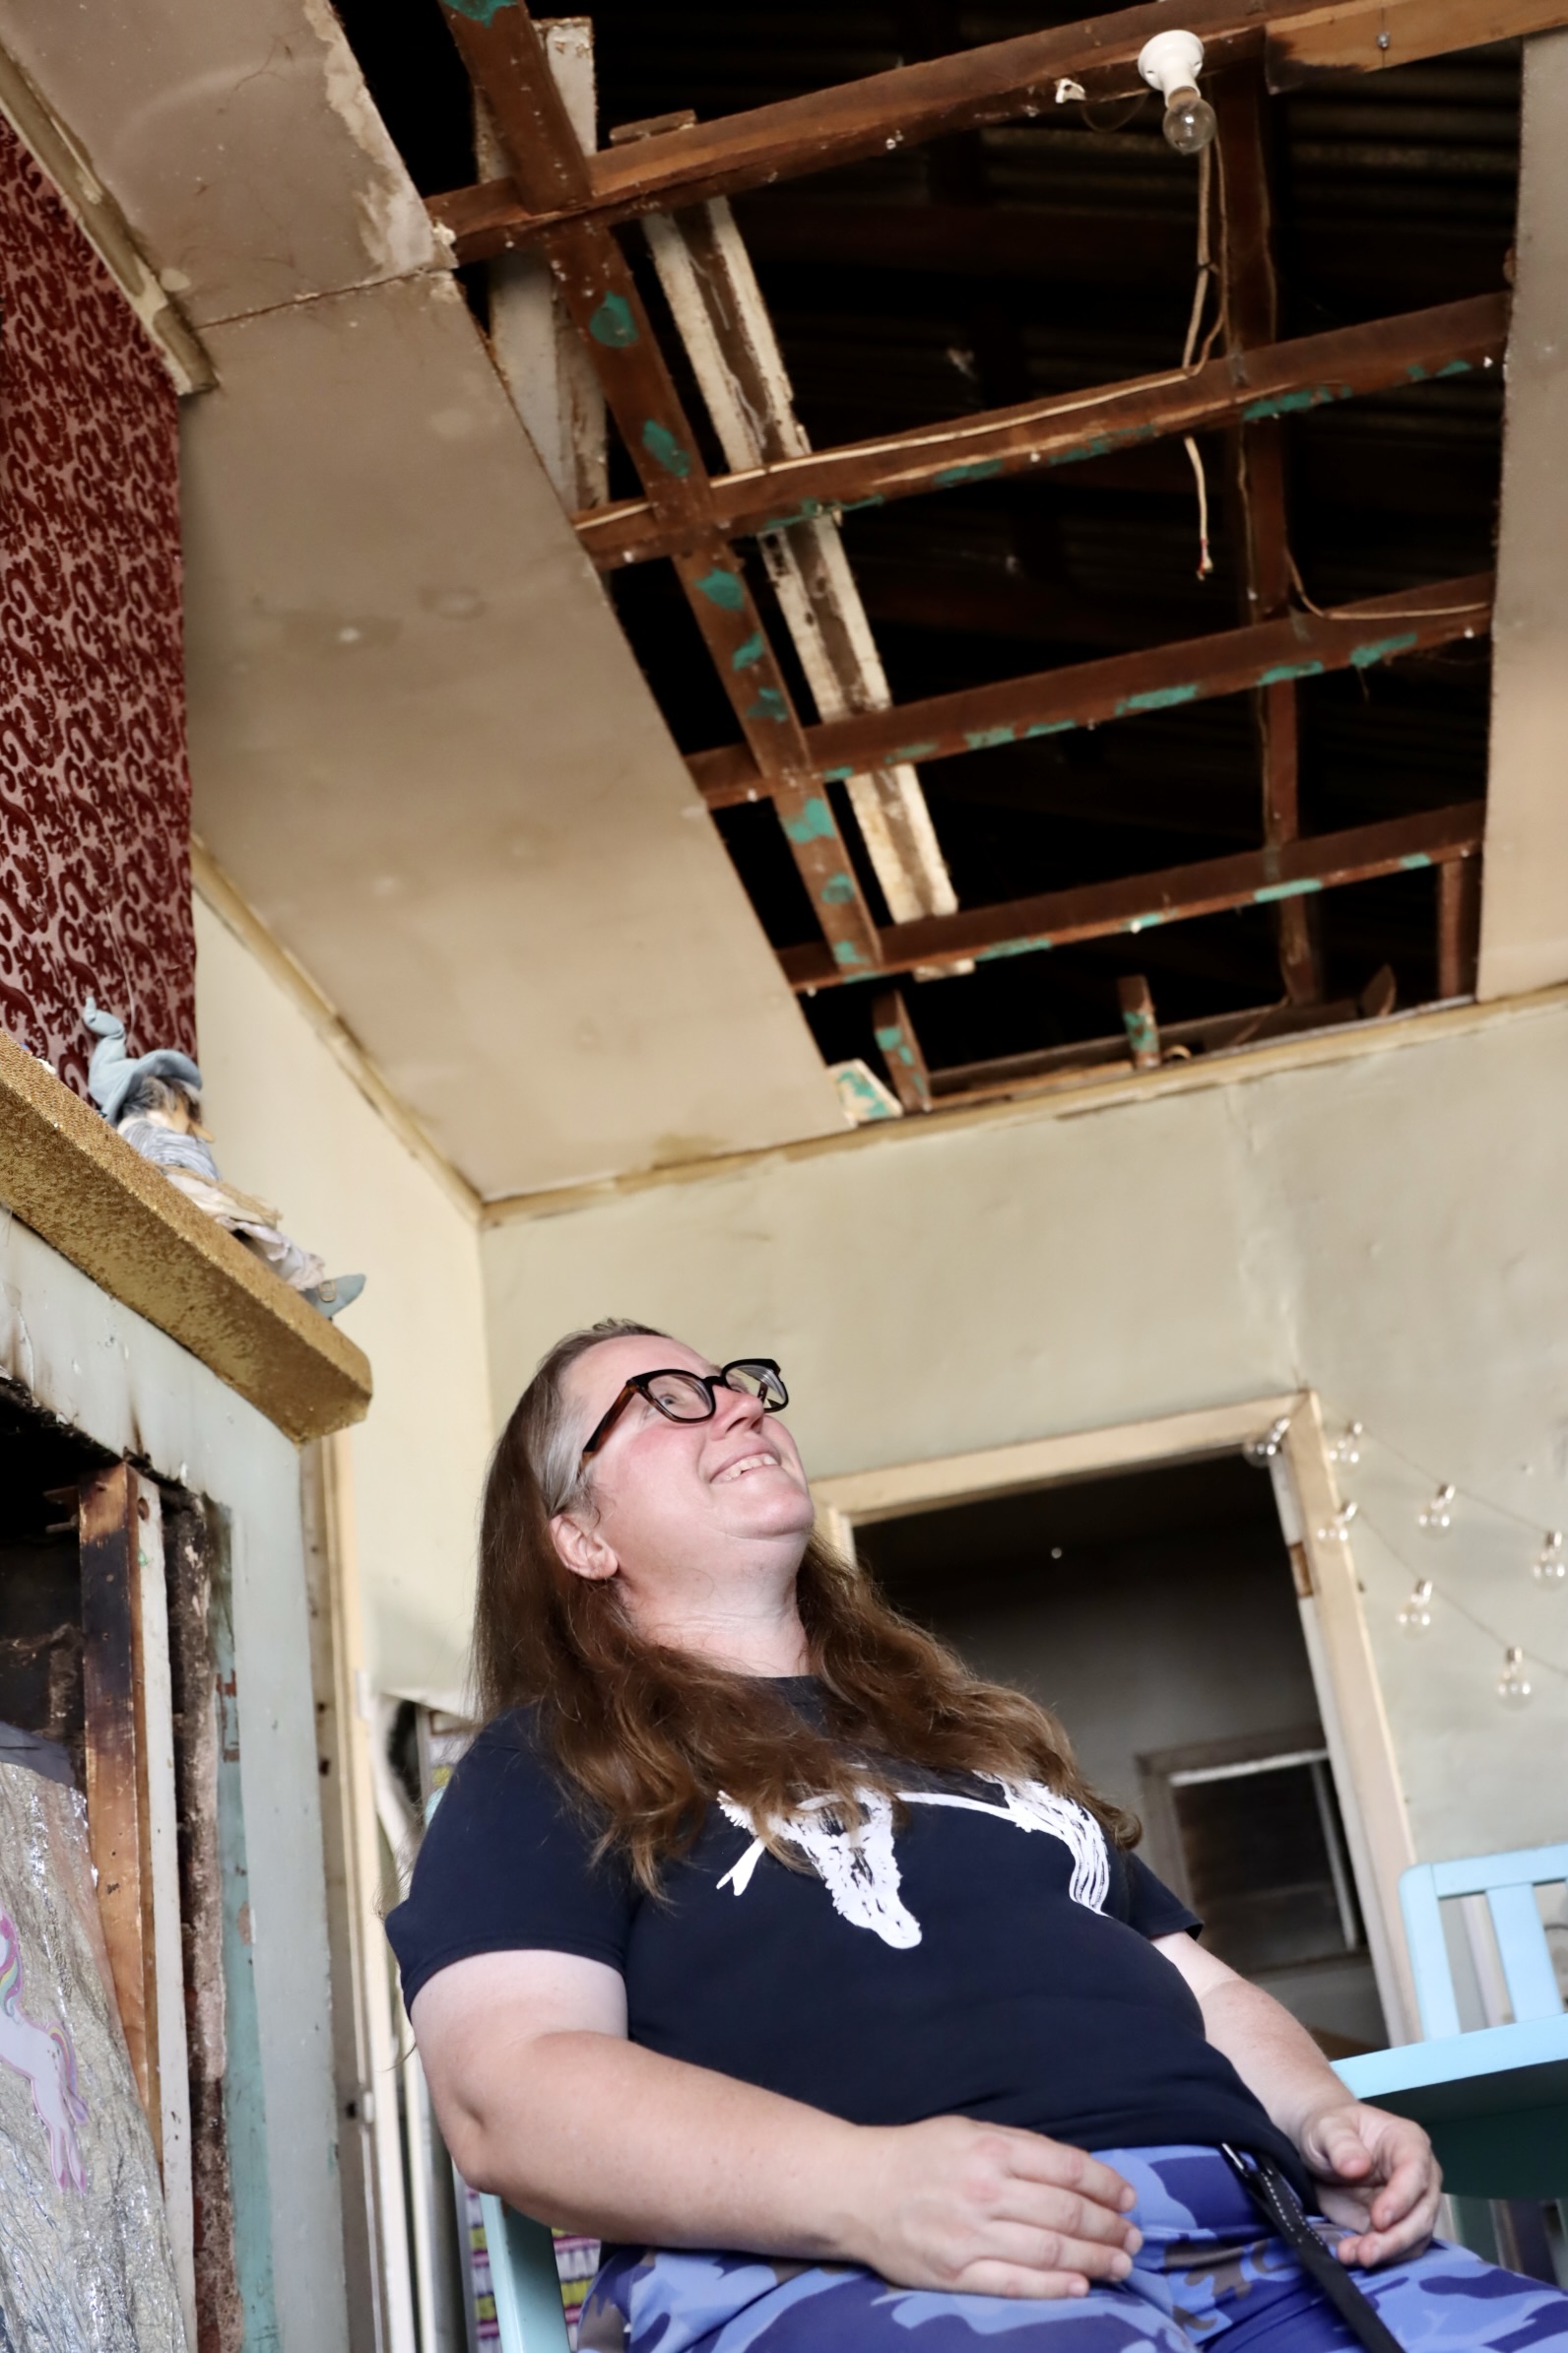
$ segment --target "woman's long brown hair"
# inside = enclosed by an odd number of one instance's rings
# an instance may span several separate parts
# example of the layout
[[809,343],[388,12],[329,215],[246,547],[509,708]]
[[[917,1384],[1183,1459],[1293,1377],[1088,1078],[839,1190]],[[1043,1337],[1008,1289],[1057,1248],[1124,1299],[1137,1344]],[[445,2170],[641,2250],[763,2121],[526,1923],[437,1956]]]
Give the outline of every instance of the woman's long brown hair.
[[643,1885],[656,1892],[663,1863],[687,1849],[719,1791],[744,1807],[783,1860],[792,1860],[777,1834],[804,1797],[831,1797],[851,1820],[867,1786],[891,1792],[894,1763],[1038,1782],[1088,1806],[1118,1843],[1133,1844],[1138,1826],[1086,1788],[1061,1726],[1020,1692],[972,1677],[952,1652],[888,1606],[862,1571],[845,1562],[815,1533],[808,1540],[799,1575],[798,1605],[825,1704],[825,1731],[807,1723],[770,1683],[639,1637],[622,1607],[617,1583],[585,1580],[563,1566],[552,1537],[551,1517],[592,1495],[577,1463],[581,1439],[562,1395],[563,1375],[578,1356],[605,1340],[631,1335],[668,1337],[642,1325],[615,1319],[567,1336],[546,1355],[506,1425],[491,1460],[483,1507],[475,1634],[475,1680],[486,1720],[532,1702],[543,1748],[601,1828],[604,1846],[621,1846]]

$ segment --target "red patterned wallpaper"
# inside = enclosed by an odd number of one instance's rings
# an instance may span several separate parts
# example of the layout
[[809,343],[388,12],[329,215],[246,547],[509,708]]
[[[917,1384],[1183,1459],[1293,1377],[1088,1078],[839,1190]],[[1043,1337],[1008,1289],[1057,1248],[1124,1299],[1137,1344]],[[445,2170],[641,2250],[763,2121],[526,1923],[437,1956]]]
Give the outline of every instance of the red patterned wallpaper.
[[185,761],[176,394],[132,311],[32,158],[0,120],[0,1024],[24,1046],[44,1056],[79,1092],[86,1092],[87,1037],[78,1012],[89,991],[126,1019],[133,1053],[167,1044],[194,1052],[194,949],[189,891],[189,780]]

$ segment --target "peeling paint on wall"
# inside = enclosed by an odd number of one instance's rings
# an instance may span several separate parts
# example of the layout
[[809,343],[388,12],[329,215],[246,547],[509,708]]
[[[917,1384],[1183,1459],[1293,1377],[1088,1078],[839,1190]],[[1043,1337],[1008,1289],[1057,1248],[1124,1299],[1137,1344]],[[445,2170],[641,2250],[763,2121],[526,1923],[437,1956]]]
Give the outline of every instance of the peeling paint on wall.
[[324,93],[327,105],[337,115],[372,168],[368,181],[355,192],[355,202],[367,258],[376,272],[395,277],[430,267],[434,257],[432,234],[426,211],[371,98],[359,66],[328,0],[298,0],[303,14],[322,45]]

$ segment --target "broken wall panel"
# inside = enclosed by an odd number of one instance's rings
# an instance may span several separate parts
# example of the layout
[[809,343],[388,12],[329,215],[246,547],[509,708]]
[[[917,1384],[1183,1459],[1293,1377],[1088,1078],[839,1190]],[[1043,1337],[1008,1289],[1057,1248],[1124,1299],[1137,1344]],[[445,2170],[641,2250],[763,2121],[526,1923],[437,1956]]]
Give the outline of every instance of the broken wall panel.
[[17,2353],[68,2346],[92,2353],[184,2353],[185,2335],[156,2154],[116,2011],[112,1977],[98,1920],[81,1794],[26,1766],[0,1760],[0,2321]]
[[187,2316],[193,2320],[190,2117],[168,1626],[159,1489],[124,1461],[86,1478],[79,1493],[87,1820],[100,1918],[126,2044],[160,2165],[174,2259]]

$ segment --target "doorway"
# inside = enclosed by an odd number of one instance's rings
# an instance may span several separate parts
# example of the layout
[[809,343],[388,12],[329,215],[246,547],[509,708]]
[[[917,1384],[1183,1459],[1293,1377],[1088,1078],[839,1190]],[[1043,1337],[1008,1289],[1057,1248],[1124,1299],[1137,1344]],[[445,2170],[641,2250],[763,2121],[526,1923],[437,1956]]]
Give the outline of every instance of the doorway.
[[1282,2001],[1335,2059],[1389,2041],[1336,1773],[1272,1480],[1240,1451],[908,1509],[856,1530],[856,1550],[895,1603],[952,1645],[977,1672],[1021,1687],[1063,1721],[1090,1783],[1143,1819],[1144,1860],[1205,1919],[1209,1946]]

